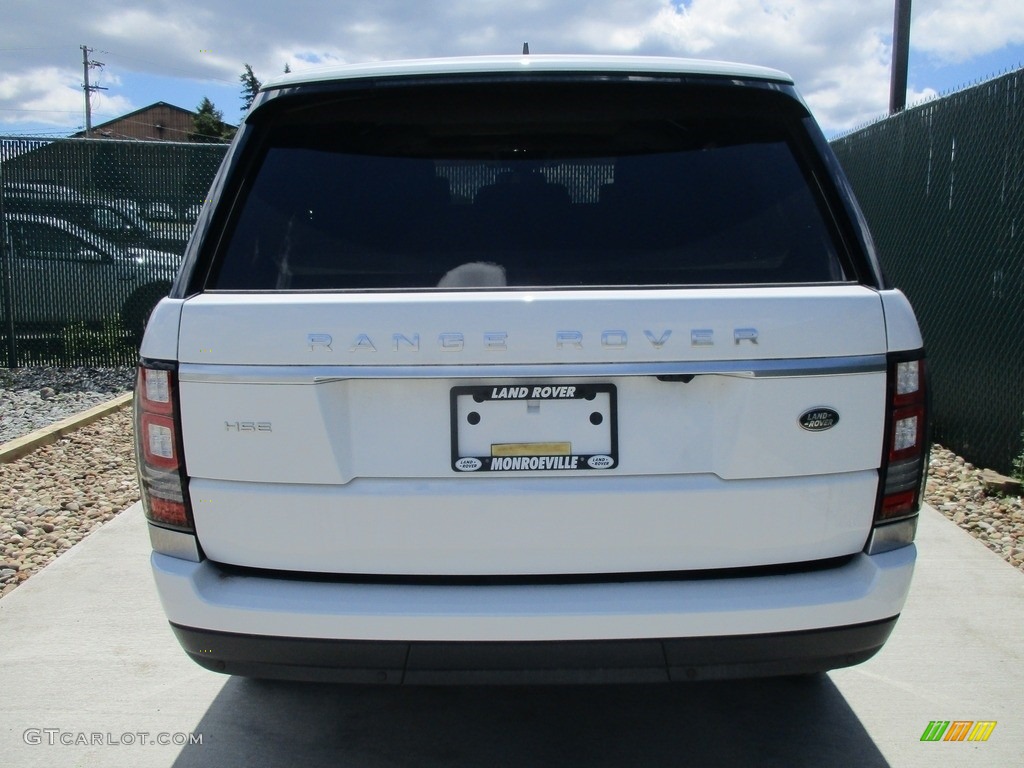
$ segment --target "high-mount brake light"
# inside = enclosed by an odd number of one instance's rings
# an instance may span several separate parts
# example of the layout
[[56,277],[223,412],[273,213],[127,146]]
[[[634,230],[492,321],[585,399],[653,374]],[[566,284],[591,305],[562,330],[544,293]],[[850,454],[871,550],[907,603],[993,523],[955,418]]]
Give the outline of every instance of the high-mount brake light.
[[176,375],[173,370],[144,363],[139,366],[135,403],[136,455],[145,516],[154,524],[190,532],[195,530],[185,491],[186,479],[180,445],[180,432],[176,415]]

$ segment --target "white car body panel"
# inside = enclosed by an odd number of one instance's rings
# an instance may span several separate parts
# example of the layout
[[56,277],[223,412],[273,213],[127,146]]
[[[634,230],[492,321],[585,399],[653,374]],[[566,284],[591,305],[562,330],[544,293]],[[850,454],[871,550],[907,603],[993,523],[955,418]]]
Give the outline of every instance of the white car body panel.
[[[859,285],[685,289],[483,292],[452,293],[250,294],[207,293],[188,299],[182,312],[179,360],[182,364],[253,365],[431,365],[579,363],[584,362],[705,361],[837,357],[885,353],[886,339],[878,293]],[[740,331],[753,328],[758,331],[757,344],[745,339]]]
[[[392,574],[604,573],[734,567],[815,560],[853,553],[863,548],[873,506],[884,421],[885,365],[868,372],[809,375],[757,370],[762,363],[800,352],[813,371],[816,355],[884,356],[885,330],[878,294],[859,286],[691,291],[561,292],[526,294],[284,296],[206,295],[185,301],[181,311],[180,403],[197,529],[208,555],[223,563],[301,571]],[[593,378],[617,389],[619,464],[590,478],[566,469],[517,473],[519,477],[463,477],[451,467],[449,391],[458,384],[511,385],[531,380],[566,386]],[[651,360],[736,365],[735,373],[699,375],[689,382],[661,381],[651,375],[594,377],[582,364],[602,362],[609,373]],[[502,329],[502,349],[487,349],[484,334],[454,351],[422,342],[454,327]],[[420,350],[379,341],[371,351],[350,343],[307,343],[343,328],[367,329],[349,336],[383,340],[395,333],[421,338]],[[282,506],[291,509],[288,525],[321,532],[307,547],[277,541]],[[500,361],[504,378],[445,378],[445,360],[475,364],[477,373]],[[823,405],[841,414],[834,428],[816,433],[800,428],[800,415]],[[695,344],[676,317],[689,318],[725,343]],[[550,364],[548,377],[513,376],[517,363]],[[730,317],[757,331],[757,342],[734,338]],[[393,378],[377,361],[404,361],[412,370]],[[581,329],[579,345],[556,342],[565,328]],[[616,332],[613,346],[600,344],[603,317]],[[339,360],[349,367],[309,366]],[[558,405],[537,405],[542,415]]]
[[164,297],[154,308],[150,316],[144,337],[140,346],[140,356],[144,358],[157,359],[173,359],[177,356],[178,344],[178,332],[182,308],[184,301],[180,299],[173,299]]
[[[341,379],[315,384],[246,384],[181,381],[182,427],[193,440],[187,450],[192,477],[252,482],[344,484],[357,477],[450,478],[457,475],[451,468],[449,392],[459,379],[371,379]],[[689,383],[660,382],[652,376],[611,378],[618,390],[620,465],[602,474],[631,475],[710,473],[727,480],[831,474],[876,468],[884,418],[866,406],[884,397],[884,373],[756,379],[724,375],[699,376]],[[826,404],[842,414],[835,427],[821,433],[800,429],[799,418],[807,409]],[[473,380],[468,381],[499,387],[517,379]],[[559,377],[543,380],[553,385],[568,385],[577,379]],[[295,462],[279,462],[281,454],[297,458]],[[570,470],[555,470],[543,474],[573,474]],[[735,423],[749,426],[741,432],[734,429]]]
[[386,641],[546,641],[749,635],[872,622],[898,613],[906,599],[917,549],[913,545],[878,556],[859,555],[846,565],[828,571],[744,578],[626,583],[468,586],[307,582],[245,576],[225,576],[208,563],[193,563],[157,554],[152,559],[157,588],[166,614],[172,623],[217,631],[269,636]]
[[289,571],[391,575],[487,575],[632,573],[749,567],[827,559],[863,549],[877,487],[877,472],[868,471],[794,479],[724,481],[709,475],[650,477],[459,477],[451,479],[358,480],[342,487],[192,480],[191,491],[197,510],[197,531],[208,557],[226,564]]
[[886,323],[887,345],[890,350],[911,350],[923,348],[924,343],[916,319],[910,304],[905,295],[897,290],[886,290],[879,293],[882,300]]

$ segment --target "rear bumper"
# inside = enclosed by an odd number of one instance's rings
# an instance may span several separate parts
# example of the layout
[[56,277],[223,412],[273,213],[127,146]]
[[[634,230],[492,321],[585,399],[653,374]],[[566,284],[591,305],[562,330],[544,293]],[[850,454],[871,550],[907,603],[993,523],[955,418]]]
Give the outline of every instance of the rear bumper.
[[318,581],[240,574],[220,569],[209,561],[197,563],[153,553],[152,563],[158,591],[166,613],[186,651],[202,666],[231,674],[298,679],[373,682],[509,681],[642,680],[694,679],[802,673],[855,664],[870,657],[882,646],[905,602],[917,549],[910,545],[878,556],[859,554],[838,567],[786,574],[650,581],[505,585],[455,585]]
[[212,671],[252,677],[320,682],[432,685],[443,684],[554,684],[688,681],[813,673],[860,663],[878,652],[897,622],[894,617],[883,621],[840,628],[774,634],[692,638],[592,641],[502,642],[423,642],[316,640],[303,638],[230,634],[171,625],[181,645],[195,662]]

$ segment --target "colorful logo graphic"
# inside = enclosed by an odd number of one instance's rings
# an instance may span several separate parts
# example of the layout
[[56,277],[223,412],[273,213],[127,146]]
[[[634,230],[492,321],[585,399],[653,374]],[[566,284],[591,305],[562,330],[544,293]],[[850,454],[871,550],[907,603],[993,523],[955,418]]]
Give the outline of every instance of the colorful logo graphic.
[[922,741],[956,741],[960,742],[967,741],[976,742],[988,740],[996,725],[997,721],[930,721],[920,739]]

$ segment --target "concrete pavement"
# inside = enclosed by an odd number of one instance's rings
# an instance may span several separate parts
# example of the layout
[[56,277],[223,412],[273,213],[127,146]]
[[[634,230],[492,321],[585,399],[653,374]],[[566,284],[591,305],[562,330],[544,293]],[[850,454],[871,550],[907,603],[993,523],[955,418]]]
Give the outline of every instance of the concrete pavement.
[[[406,766],[510,765],[624,766],[734,765],[757,766],[1007,766],[1024,764],[1024,576],[932,509],[924,510],[918,537],[919,562],[907,607],[887,646],[868,663],[807,681],[769,680],[681,685],[539,688],[363,688],[259,682],[224,677],[201,669],[184,656],[167,628],[148,569],[149,545],[138,504],[0,600],[0,765],[31,766]],[[987,742],[920,742],[921,734],[932,720],[998,722]]]

